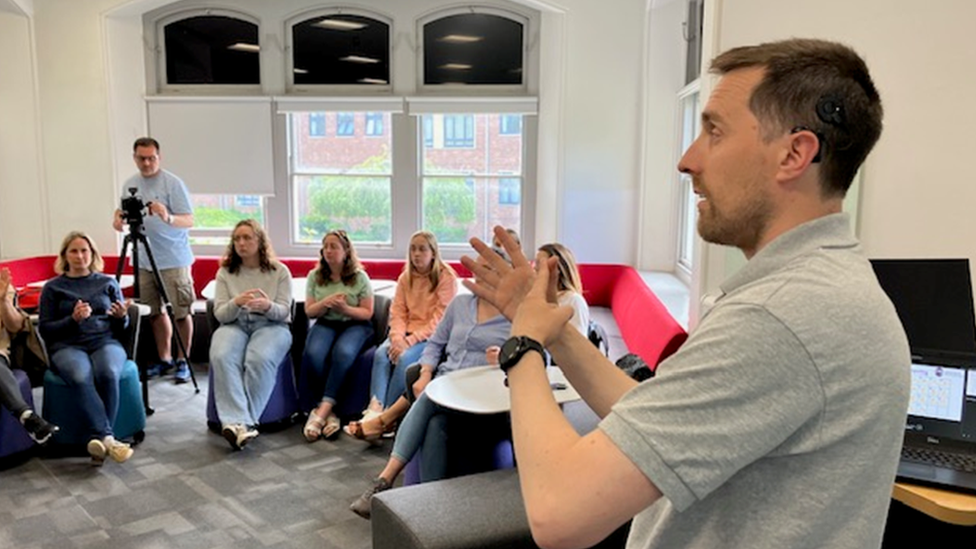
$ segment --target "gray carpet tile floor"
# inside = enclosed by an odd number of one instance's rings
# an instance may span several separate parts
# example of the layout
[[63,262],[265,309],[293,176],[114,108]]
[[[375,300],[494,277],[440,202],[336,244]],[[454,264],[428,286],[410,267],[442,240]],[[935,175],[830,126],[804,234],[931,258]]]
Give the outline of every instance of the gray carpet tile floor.
[[354,549],[371,547],[370,523],[349,512],[348,505],[365,489],[367,477],[376,475],[385,463],[391,443],[375,448],[344,435],[335,441],[304,442],[299,424],[261,435],[240,452],[234,452],[222,437],[209,431],[206,425],[206,367],[195,367],[201,392],[195,394],[191,384],[175,385],[168,378],[150,381],[150,403],[156,411],[147,421],[145,441],[135,447],[135,454],[125,465],[108,462],[101,468],[92,467],[88,456],[67,457],[41,453],[0,470],[0,549],[137,548],[281,548],[306,547]]

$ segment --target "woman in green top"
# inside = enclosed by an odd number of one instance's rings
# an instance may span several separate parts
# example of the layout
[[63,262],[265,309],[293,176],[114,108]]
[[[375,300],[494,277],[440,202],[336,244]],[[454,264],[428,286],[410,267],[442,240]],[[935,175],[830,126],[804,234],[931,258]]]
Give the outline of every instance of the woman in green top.
[[339,419],[333,412],[339,389],[363,347],[373,334],[371,319],[373,312],[373,294],[369,278],[362,269],[353,245],[344,230],[333,230],[323,237],[319,265],[309,273],[304,309],[308,317],[318,319],[309,331],[302,359],[299,384],[303,408],[310,411],[303,433],[307,441],[312,442],[323,436],[328,438],[338,434],[340,427]]

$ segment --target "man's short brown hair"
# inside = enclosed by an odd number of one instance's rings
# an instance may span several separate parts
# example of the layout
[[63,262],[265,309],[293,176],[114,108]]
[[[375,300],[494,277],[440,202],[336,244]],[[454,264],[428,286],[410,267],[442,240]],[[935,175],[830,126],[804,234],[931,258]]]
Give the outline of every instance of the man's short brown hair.
[[158,153],[160,151],[160,147],[158,141],[151,137],[139,137],[134,142],[133,149],[134,153],[139,147],[154,147]]
[[850,47],[839,43],[812,39],[792,39],[730,49],[716,57],[711,64],[711,72],[723,75],[735,70],[755,67],[764,69],[763,79],[753,91],[750,101],[750,109],[760,122],[767,139],[795,129],[811,130],[818,136],[820,144],[821,182],[825,196],[845,196],[857,171],[881,135],[883,111],[880,98],[863,59]]

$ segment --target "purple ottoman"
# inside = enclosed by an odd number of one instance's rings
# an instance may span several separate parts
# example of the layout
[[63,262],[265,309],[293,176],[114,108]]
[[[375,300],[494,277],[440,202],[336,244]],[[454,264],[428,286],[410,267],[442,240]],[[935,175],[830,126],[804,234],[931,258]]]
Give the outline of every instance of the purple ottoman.
[[[13,455],[33,448],[35,444],[20,423],[19,419],[13,417],[11,413],[4,408],[0,408],[0,458]],[[12,369],[13,373],[18,382],[22,395],[27,403],[33,408],[33,400],[30,383],[25,373],[18,369]]]

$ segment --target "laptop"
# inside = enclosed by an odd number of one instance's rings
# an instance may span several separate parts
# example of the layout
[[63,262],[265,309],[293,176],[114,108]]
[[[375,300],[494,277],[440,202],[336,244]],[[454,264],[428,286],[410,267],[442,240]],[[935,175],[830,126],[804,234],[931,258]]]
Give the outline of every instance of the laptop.
[[976,355],[951,357],[927,358],[915,355],[912,360],[911,373],[911,395],[901,459],[897,473],[898,479],[976,493]]
[[976,315],[974,309],[971,277],[968,259],[872,259],[871,263],[880,284],[893,303],[907,335],[912,354],[911,397],[898,479],[976,493]]

